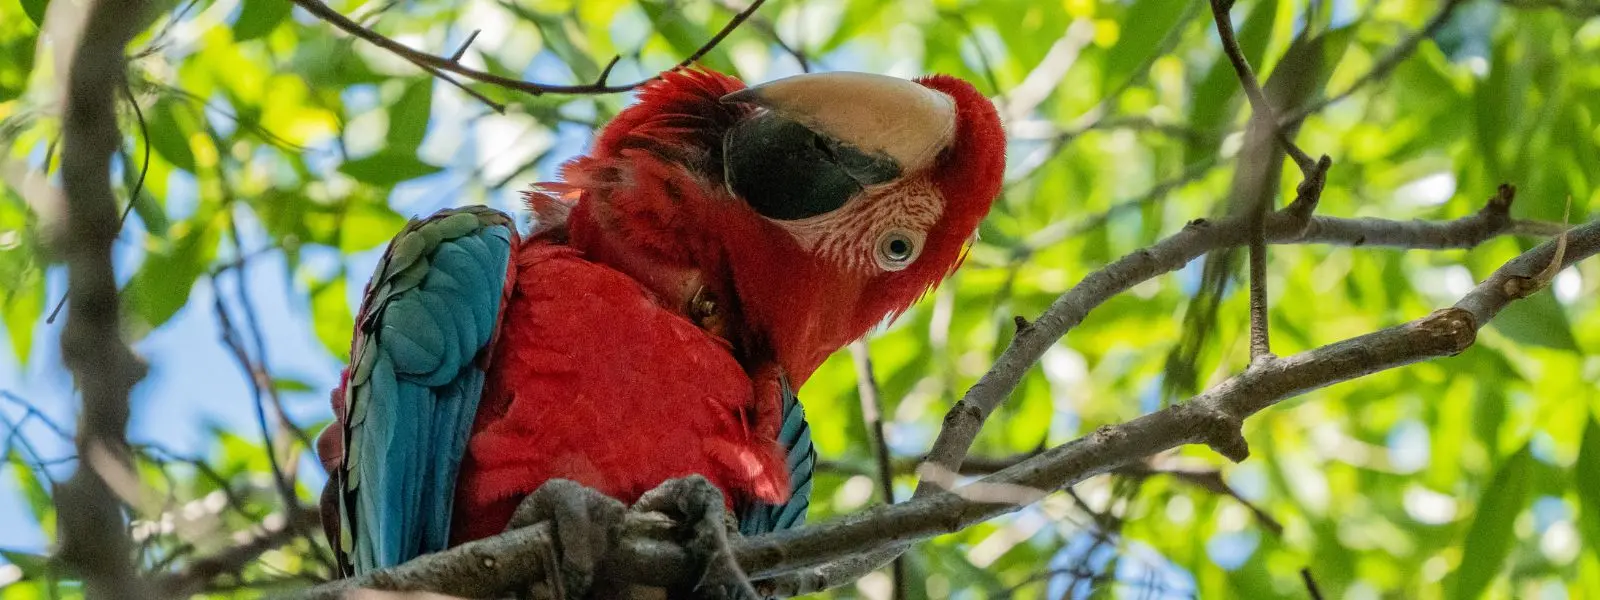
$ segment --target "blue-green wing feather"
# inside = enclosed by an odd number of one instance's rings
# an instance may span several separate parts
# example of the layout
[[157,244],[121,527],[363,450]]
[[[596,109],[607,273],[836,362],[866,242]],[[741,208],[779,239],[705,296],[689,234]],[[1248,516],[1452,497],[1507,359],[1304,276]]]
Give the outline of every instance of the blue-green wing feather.
[[448,546],[455,482],[485,382],[483,356],[496,331],[518,237],[510,217],[485,207],[446,210],[410,224],[392,241],[368,288],[356,334],[343,416],[345,457],[337,479],[342,488],[340,548],[343,560],[354,574],[384,568]]
[[776,505],[755,501],[740,510],[739,529],[742,534],[748,536],[788,529],[804,523],[808,511],[813,487],[813,478],[817,457],[803,407],[795,393],[785,380],[782,385],[782,426],[777,440],[785,450],[790,478],[790,498],[786,503]]

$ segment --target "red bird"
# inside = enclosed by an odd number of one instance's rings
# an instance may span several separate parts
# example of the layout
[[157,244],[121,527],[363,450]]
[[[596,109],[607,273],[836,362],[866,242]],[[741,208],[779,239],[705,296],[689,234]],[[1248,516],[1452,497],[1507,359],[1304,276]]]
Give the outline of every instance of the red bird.
[[953,270],[998,193],[1004,167],[1004,135],[993,105],[969,83],[945,75],[909,80],[855,73],[802,75],[751,88],[719,73],[696,70],[664,74],[604,128],[591,152],[564,165],[562,184],[546,184],[527,195],[536,223],[524,240],[506,215],[480,207],[448,210],[408,225],[391,244],[367,290],[353,339],[352,365],[332,397],[337,421],[319,439],[319,452],[332,477],[324,496],[324,519],[346,572],[366,572],[504,530],[523,499],[551,480],[570,480],[628,504],[669,480],[700,474],[721,492],[747,534],[792,526],[805,516],[814,455],[802,412],[788,385],[801,386],[824,359],[886,318],[899,314]]

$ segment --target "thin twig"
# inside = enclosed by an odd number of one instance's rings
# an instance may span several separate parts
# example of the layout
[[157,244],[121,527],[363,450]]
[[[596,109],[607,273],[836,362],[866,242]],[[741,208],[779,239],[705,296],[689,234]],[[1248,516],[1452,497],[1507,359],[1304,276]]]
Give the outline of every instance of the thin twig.
[[[1268,123],[1278,123],[1273,107],[1269,104],[1255,75],[1236,38],[1228,12],[1231,0],[1209,0],[1216,23],[1216,28],[1221,39],[1223,48],[1243,86],[1253,112],[1263,116]],[[1274,127],[1273,135],[1299,167],[1302,172],[1308,174],[1315,165],[1314,160],[1290,140],[1282,127]]]
[[[784,40],[773,24],[764,19],[752,16],[748,19],[747,23],[761,32],[782,50],[796,61],[801,70],[808,73],[812,71],[812,66],[808,57],[802,49]],[[714,5],[729,12],[736,14],[748,8],[739,8],[724,0],[718,0]]]
[[[125,224],[136,203],[144,185],[151,161],[151,140],[149,134],[147,122],[131,90],[129,83],[124,78],[121,88],[125,98],[135,114],[143,144],[143,159],[137,179],[129,195],[127,204],[124,208],[118,221],[118,228],[119,232]],[[46,318],[46,324],[53,324],[66,303],[68,294],[64,293]]]
[[[329,23],[349,34],[389,51],[434,75],[465,89],[460,83],[443,76],[441,72],[449,72],[469,79],[536,96],[548,93],[575,94],[602,94],[623,92],[637,88],[659,78],[660,74],[625,85],[610,85],[602,78],[587,84],[572,85],[537,83],[501,76],[464,66],[452,59],[418,51],[374,31],[354,21],[318,0],[289,0],[319,19]],[[663,73],[669,73],[687,68],[705,56],[755,12],[766,0],[754,0],[746,9],[735,14],[731,20],[709,40],[674,67]]]
[[1023,260],[1045,248],[1064,241],[1101,226],[1117,215],[1151,205],[1165,198],[1172,192],[1203,178],[1222,163],[1220,156],[1214,154],[1207,158],[1185,167],[1182,172],[1175,176],[1157,183],[1140,196],[1114,204],[1105,210],[1093,215],[1054,222],[1039,229],[1024,239],[1022,243],[1012,250],[1013,262]]
[[462,58],[481,32],[481,29],[474,29],[451,56],[449,60],[458,64]]
[[[876,378],[871,359],[870,350],[865,341],[857,341],[848,346],[855,365],[863,419],[867,425],[875,459],[880,493],[884,504],[895,504],[893,481],[894,477],[882,415],[881,389]],[[899,556],[891,563],[893,598],[899,600],[907,598],[907,574],[904,556]]]
[[1300,570],[1300,575],[1311,600],[1323,600],[1323,595],[1309,567],[1305,567]]
[[316,529],[320,522],[320,515],[315,508],[297,504],[289,507],[283,524],[275,528],[263,526],[260,530],[252,532],[235,544],[211,555],[187,562],[178,570],[154,577],[153,584],[163,597],[174,598],[188,597],[204,591],[219,576],[230,573],[237,573],[268,551],[287,545],[300,537],[299,531]]

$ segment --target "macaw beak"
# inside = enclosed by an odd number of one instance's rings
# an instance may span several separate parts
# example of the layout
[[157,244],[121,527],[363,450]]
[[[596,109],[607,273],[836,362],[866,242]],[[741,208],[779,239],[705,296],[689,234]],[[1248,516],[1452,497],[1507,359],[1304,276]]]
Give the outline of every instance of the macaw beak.
[[723,138],[724,178],[730,192],[767,218],[788,221],[817,217],[837,210],[870,187],[886,184],[930,167],[953,138],[956,125],[955,101],[945,94],[911,81],[863,73],[827,73],[795,76],[735,92],[721,98],[722,103],[742,103],[765,108],[732,127]]
[[722,101],[757,105],[869,156],[885,157],[893,161],[900,173],[913,173],[928,167],[951,141],[956,130],[956,107],[951,97],[912,81],[881,75],[851,72],[835,72],[793,76],[742,90],[723,97]]

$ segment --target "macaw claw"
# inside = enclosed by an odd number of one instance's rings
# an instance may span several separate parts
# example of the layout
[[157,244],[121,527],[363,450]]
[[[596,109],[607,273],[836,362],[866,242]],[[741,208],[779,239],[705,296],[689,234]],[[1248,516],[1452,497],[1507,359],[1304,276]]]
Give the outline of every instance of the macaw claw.
[[701,475],[691,476],[669,480],[642,495],[631,510],[642,512],[661,512],[674,520],[687,533],[685,547],[703,571],[692,593],[693,597],[714,600],[761,600],[760,595],[755,590],[732,554],[728,536],[730,531],[737,535],[737,528],[728,517],[722,492]]
[[619,539],[627,510],[620,501],[572,481],[563,479],[550,479],[520,503],[509,523],[508,529],[520,528],[545,521],[550,523],[553,541],[553,556],[546,556],[546,573],[560,573],[529,590],[530,597],[538,598],[576,599],[594,597],[596,573],[601,563]]

